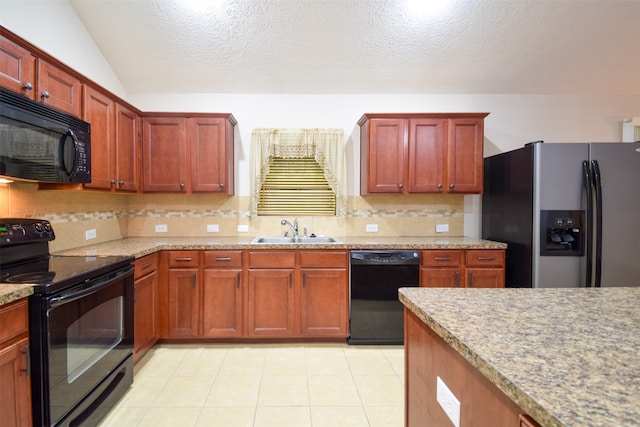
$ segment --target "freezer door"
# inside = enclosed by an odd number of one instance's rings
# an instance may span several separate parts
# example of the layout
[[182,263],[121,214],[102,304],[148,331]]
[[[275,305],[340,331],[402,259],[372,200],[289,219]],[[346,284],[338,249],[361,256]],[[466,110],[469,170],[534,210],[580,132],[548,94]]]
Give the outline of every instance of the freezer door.
[[585,143],[539,143],[534,146],[534,193],[533,226],[534,230],[533,253],[533,287],[579,287],[585,284],[586,256],[542,256],[540,240],[541,233],[546,233],[546,228],[541,227],[541,210],[570,211],[583,210],[582,161],[589,160],[589,145]]
[[601,286],[640,286],[640,220],[637,215],[640,210],[640,142],[634,143],[591,143],[591,161],[597,161],[600,170],[602,190],[602,269]]

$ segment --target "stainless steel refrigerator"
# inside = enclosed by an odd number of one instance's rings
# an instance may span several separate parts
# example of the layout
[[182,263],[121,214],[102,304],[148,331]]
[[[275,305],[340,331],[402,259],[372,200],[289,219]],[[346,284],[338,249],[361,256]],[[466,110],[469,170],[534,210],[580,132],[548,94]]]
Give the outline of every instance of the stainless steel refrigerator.
[[640,142],[630,143],[545,143],[538,141],[512,151],[484,158],[484,193],[482,199],[482,238],[507,243],[506,258],[506,287],[589,287],[640,286]]

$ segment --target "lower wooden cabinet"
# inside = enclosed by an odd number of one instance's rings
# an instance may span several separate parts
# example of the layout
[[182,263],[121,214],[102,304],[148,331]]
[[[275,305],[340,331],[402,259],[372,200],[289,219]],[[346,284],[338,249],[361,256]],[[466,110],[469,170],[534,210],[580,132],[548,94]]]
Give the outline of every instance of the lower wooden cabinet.
[[242,251],[204,251],[203,292],[203,337],[241,337],[243,333],[242,323],[243,319],[243,290]]
[[523,413],[522,409],[501,391],[413,313],[405,308],[405,426],[412,427],[453,425],[437,401],[437,378],[441,380],[459,401],[461,405],[459,425],[530,427],[536,427],[536,423]]
[[167,317],[168,323],[168,337],[172,338],[181,337],[196,337],[200,336],[201,310],[201,293],[199,251],[168,251],[168,313]]
[[493,249],[451,250],[446,249],[442,250],[422,250],[420,281],[422,287],[505,287],[505,251],[500,249]]
[[9,427],[32,426],[31,401],[31,391],[29,365],[28,307],[26,298],[0,307],[0,413],[2,418],[0,424]]
[[135,291],[134,304],[134,364],[154,345],[158,338],[157,328],[158,324],[157,308],[158,278],[158,254],[157,253],[137,259],[134,263],[134,287]]

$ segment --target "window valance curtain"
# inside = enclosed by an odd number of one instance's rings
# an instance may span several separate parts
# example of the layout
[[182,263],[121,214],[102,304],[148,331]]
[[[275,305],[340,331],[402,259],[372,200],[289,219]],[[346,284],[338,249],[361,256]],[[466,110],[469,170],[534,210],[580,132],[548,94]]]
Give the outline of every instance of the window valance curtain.
[[250,213],[254,216],[257,212],[260,190],[269,170],[271,157],[293,158],[313,157],[323,170],[327,181],[336,194],[336,215],[344,216],[346,212],[346,166],[344,140],[344,133],[342,129],[296,129],[258,128],[253,130],[251,142],[251,189],[251,198]]

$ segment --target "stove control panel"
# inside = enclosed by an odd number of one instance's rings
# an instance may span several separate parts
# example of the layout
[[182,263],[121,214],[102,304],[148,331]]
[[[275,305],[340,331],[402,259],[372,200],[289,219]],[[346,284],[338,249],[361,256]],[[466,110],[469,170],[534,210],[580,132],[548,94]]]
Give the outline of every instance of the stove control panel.
[[47,242],[55,239],[55,235],[52,227],[49,221],[37,219],[28,219],[0,218],[0,246],[8,246],[33,242]]

